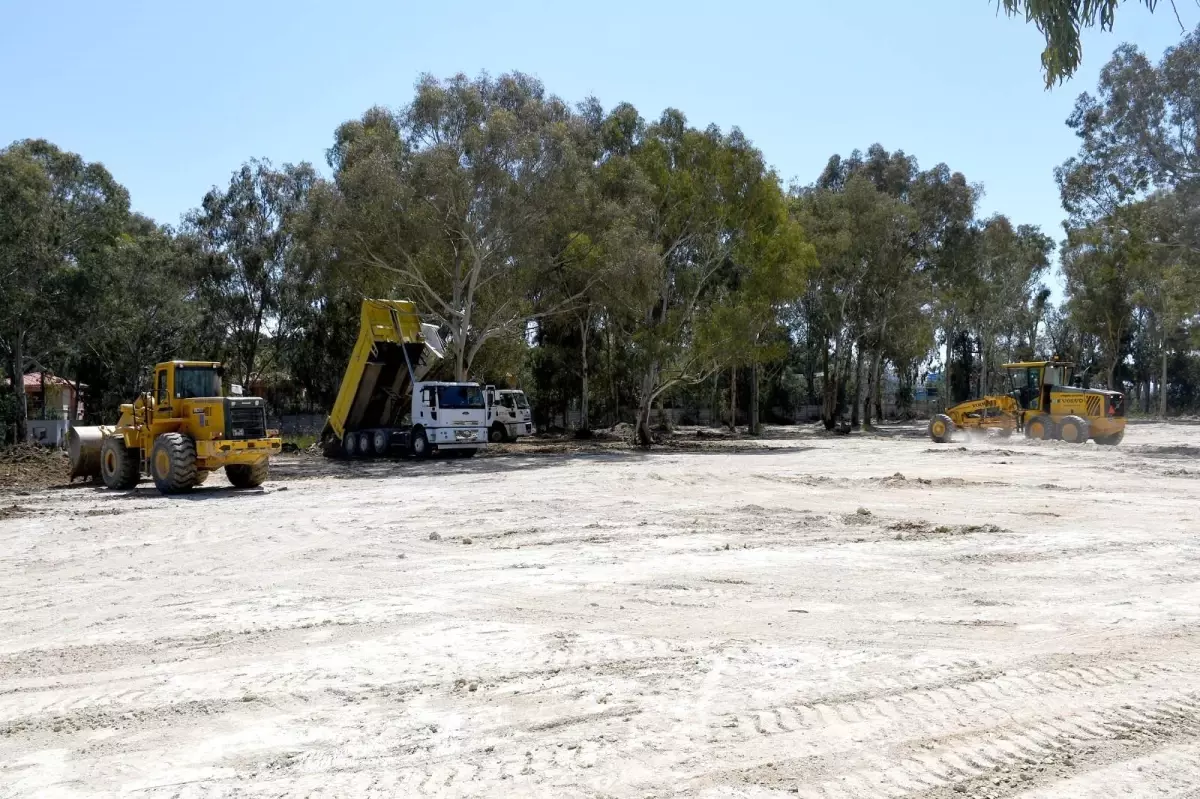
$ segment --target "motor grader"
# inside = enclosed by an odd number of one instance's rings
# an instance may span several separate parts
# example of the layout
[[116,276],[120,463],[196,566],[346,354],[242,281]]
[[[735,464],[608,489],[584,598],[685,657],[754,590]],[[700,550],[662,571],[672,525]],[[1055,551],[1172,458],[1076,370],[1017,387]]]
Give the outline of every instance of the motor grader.
[[1074,364],[1053,358],[1048,361],[1010,363],[1003,366],[1009,375],[1011,392],[1005,395],[993,395],[967,401],[934,416],[929,423],[928,432],[934,442],[947,443],[956,429],[968,431],[994,429],[1003,437],[1009,437],[1016,431],[1023,431],[1026,438],[1044,440],[1056,439],[1081,444],[1092,438],[1099,445],[1117,445],[1123,439],[1126,421],[1124,395],[1119,392],[1071,386]]
[[155,365],[153,389],[140,395],[134,402],[121,405],[117,426],[73,427],[70,435],[71,477],[101,478],[110,489],[125,490],[134,488],[143,474],[149,474],[160,492],[167,494],[183,493],[203,483],[212,472],[222,468],[231,484],[239,488],[259,487],[268,477],[270,455],[280,452],[281,439],[267,437],[265,401],[256,397],[225,396],[222,387],[223,367],[215,362],[172,361]]

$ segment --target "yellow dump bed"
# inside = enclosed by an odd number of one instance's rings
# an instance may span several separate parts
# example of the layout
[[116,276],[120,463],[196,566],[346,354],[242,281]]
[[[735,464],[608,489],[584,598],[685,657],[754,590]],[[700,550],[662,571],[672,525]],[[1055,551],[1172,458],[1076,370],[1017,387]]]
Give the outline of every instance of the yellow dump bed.
[[410,406],[408,397],[413,377],[418,380],[440,355],[440,341],[427,341],[426,332],[436,339],[436,333],[429,325],[423,327],[415,305],[410,301],[366,299],[362,304],[359,334],[327,424],[340,440],[347,430],[397,427]]

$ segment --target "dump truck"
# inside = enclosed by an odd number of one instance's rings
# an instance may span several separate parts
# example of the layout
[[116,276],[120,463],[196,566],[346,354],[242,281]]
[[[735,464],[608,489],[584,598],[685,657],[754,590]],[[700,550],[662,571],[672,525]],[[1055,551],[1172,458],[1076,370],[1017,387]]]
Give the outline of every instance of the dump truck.
[[359,333],[336,399],[321,436],[322,451],[329,458],[360,458],[405,453],[422,459],[438,451],[458,457],[471,457],[487,444],[488,433],[488,411],[485,393],[478,383],[423,380],[443,357],[444,347],[434,325],[422,324],[414,303],[402,300],[365,299],[362,304]]
[[499,389],[490,385],[485,388],[485,393],[489,410],[488,423],[489,441],[493,443],[501,443],[515,440],[520,437],[532,435],[532,419],[530,406],[524,392],[518,389]]
[[1020,430],[1027,438],[1041,440],[1057,439],[1080,445],[1090,439],[1101,445],[1115,446],[1123,440],[1126,423],[1125,396],[1120,392],[1071,386],[1074,364],[1058,359],[1003,364],[1010,377],[1010,394],[992,395],[961,403],[932,418],[927,431],[934,443],[950,442],[954,430],[997,430],[1001,436],[1007,437]]
[[71,477],[100,478],[110,489],[127,490],[134,488],[144,474],[150,475],[159,491],[165,494],[184,493],[205,482],[210,473],[223,468],[230,483],[237,488],[259,487],[268,477],[270,456],[281,451],[281,439],[267,436],[265,401],[256,397],[226,396],[222,388],[223,368],[219,362],[173,361],[155,365],[152,390],[121,406],[119,420],[115,426],[72,427],[69,434]]

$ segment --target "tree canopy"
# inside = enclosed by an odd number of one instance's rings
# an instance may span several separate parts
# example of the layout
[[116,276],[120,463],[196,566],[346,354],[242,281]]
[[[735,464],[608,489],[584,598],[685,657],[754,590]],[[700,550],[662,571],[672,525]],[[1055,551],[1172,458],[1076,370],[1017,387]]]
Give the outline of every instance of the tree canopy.
[[[1060,83],[1074,74],[1082,62],[1082,34],[1085,29],[1095,27],[1111,31],[1115,22],[1116,9],[1124,2],[1143,5],[1152,13],[1163,0],[998,0],[998,5],[1008,16],[1024,16],[1027,22],[1033,22],[1045,37],[1046,43],[1041,59],[1048,87]],[[1175,0],[1167,0],[1167,4],[1175,10]]]
[[[659,425],[691,417],[757,432],[763,421],[816,417],[829,429],[874,424],[887,413],[914,413],[919,396],[941,403],[1004,389],[1004,362],[1055,352],[1078,360],[1090,379],[1129,391],[1145,411],[1200,405],[1194,342],[1200,298],[1195,260],[1200,250],[1195,103],[1200,33],[1191,33],[1155,63],[1132,46],[1121,46],[1067,121],[1080,147],[1056,172],[1069,227],[1061,251],[1063,303],[1051,303],[1052,237],[1003,213],[979,215],[983,186],[951,166],[878,144],[830,157],[812,181],[786,186],[742,129],[695,125],[677,108],[647,117],[628,103],[606,108],[592,97],[570,104],[529,75],[422,77],[401,106],[370,108],[332,131],[325,176],[316,166],[248,159],[205,194],[175,229],[131,211],[128,192],[103,166],[39,140],[17,141],[0,151],[0,348],[7,387],[0,394],[0,427],[9,438],[31,413],[21,377],[33,371],[61,376],[76,385],[91,419],[106,420],[141,387],[152,363],[173,357],[223,360],[232,378],[267,396],[274,412],[324,412],[332,402],[357,331],[359,304],[364,297],[411,298],[448,343],[445,377],[522,385],[542,427],[629,424],[640,442],[651,442]],[[1110,25],[1116,4],[1086,4],[1073,11],[1052,3],[1009,3],[1061,38],[1059,13]]]

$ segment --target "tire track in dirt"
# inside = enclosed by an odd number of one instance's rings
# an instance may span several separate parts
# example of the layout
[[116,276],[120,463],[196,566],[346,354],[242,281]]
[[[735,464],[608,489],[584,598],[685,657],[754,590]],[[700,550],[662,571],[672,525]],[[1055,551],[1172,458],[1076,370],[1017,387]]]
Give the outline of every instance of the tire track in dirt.
[[[182,700],[232,704],[248,696],[265,700],[311,697],[342,686],[347,672],[312,666],[301,661],[281,670],[278,663],[259,659],[247,666],[229,666],[227,656],[219,671],[205,670],[202,663],[188,662],[186,671],[173,670],[151,675],[130,674],[126,671],[88,674],[88,685],[65,689],[61,682],[23,687],[20,692],[0,693],[0,724],[41,727],[39,716],[71,724],[70,716],[101,709],[115,713],[130,712],[149,707],[169,706]],[[477,658],[460,664],[460,672],[493,684],[589,669],[596,674],[645,668],[695,657],[695,648],[687,643],[651,637],[561,633],[521,642],[522,650],[504,656],[514,662],[528,664],[527,668],[495,674],[488,667],[485,647],[474,647]],[[459,674],[446,675],[440,661],[432,654],[421,661],[403,664],[404,680],[373,679],[371,684],[347,692],[360,697],[448,687]],[[285,649],[279,657],[300,653]]]
[[1048,786],[1041,786],[1020,794],[1021,799],[1075,799],[1083,796],[1104,799],[1120,797],[1124,799],[1147,792],[1149,784],[1154,784],[1157,795],[1165,797],[1197,797],[1200,777],[1200,743],[1184,743],[1165,747],[1148,755],[1098,767]]
[[[1073,754],[1089,741],[1107,741],[1120,757],[1154,742],[1200,738],[1200,693],[1172,691],[1181,674],[1195,675],[1194,670],[1159,667],[1125,666],[1064,669],[989,680],[857,702],[775,707],[750,713],[733,728],[735,752],[756,741],[754,758],[764,758],[775,752],[811,751],[817,762],[808,764],[835,777],[804,788],[810,796],[839,797],[850,784],[854,797],[954,796],[962,784],[995,791],[1009,781],[1006,771],[1044,762],[1071,763]],[[1155,696],[1132,701],[1130,688]],[[771,745],[774,738],[798,740],[792,746]],[[832,754],[841,746],[858,752],[856,756]],[[1136,679],[1129,669],[1135,669],[1144,676]],[[921,749],[913,752],[915,742],[921,742]],[[1013,781],[1013,789],[1026,783]]]
[[1196,671],[1163,664],[1137,664],[1065,668],[1046,672],[1007,673],[979,670],[956,676],[948,675],[944,681],[910,691],[901,680],[877,679],[877,685],[857,694],[828,696],[812,701],[771,706],[726,715],[720,726],[743,736],[784,734],[824,726],[876,721],[897,722],[907,726],[936,725],[954,716],[1000,705],[1025,703],[1040,697],[1106,687],[1134,681],[1146,676],[1172,676]]

